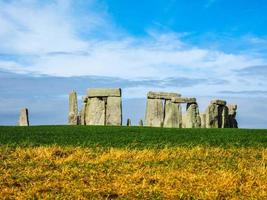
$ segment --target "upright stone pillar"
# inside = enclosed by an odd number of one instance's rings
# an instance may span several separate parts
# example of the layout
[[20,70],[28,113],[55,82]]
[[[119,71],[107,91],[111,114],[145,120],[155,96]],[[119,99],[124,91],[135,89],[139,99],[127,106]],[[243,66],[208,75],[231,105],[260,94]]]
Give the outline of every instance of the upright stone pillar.
[[87,109],[87,115],[86,124],[89,125],[105,125],[105,100],[104,102],[101,98],[97,98],[97,97],[95,98],[91,98],[90,101],[89,105]]
[[206,114],[200,114],[201,124],[201,128],[206,128]]
[[23,110],[22,108],[20,112],[19,123],[18,121],[19,126],[29,126],[29,123],[28,110],[27,108],[23,108]]
[[236,118],[237,109],[237,105],[231,104],[227,106],[229,110],[228,116],[229,122],[229,127],[232,128],[238,128],[238,124]]
[[139,126],[143,126],[143,120],[141,118],[139,121]]
[[186,128],[200,128],[201,124],[201,120],[199,115],[199,111],[197,103],[189,103],[187,104],[186,117]]
[[206,128],[219,128],[219,110],[218,108],[219,106],[215,104],[212,104],[208,105],[208,106],[206,110]]
[[187,116],[186,114],[182,114],[182,128],[186,128]]
[[69,106],[68,123],[70,125],[77,125],[78,123],[78,112],[77,97],[77,93],[74,91],[72,91],[69,95]]
[[84,117],[85,125],[89,125],[90,121],[89,114],[90,116],[90,110],[89,112],[90,106],[90,99],[88,98],[86,98],[84,108],[84,114],[85,112]]
[[228,110],[226,107],[226,101],[222,100],[214,100],[210,102],[210,104],[206,110],[206,127],[209,128],[224,128],[228,126],[228,119],[227,114],[228,116]]
[[80,124],[82,125],[86,125],[85,116],[86,106],[86,102],[84,102],[79,114],[80,116]]
[[164,112],[163,107],[163,103],[161,99],[149,99],[148,97],[147,102],[146,109],[145,124],[146,126],[157,127],[161,127],[163,124]]
[[174,103],[170,100],[166,100],[165,103],[165,110],[164,125],[162,126],[169,128],[181,128],[182,124],[181,123],[182,119],[181,113],[181,109],[180,104]]
[[229,110],[227,106],[222,106],[222,124],[221,128],[229,128]]
[[122,111],[121,113],[122,108],[121,101],[121,97],[109,97],[107,98],[106,111],[106,125],[114,125],[121,126],[122,124]]

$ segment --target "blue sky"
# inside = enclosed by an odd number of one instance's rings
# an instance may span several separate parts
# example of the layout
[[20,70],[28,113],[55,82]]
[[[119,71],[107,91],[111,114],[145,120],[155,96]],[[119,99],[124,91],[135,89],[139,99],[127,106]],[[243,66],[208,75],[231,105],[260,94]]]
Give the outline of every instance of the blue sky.
[[29,106],[32,124],[66,124],[68,101],[68,92],[73,89],[77,90],[80,99],[89,87],[121,87],[123,91],[124,118],[131,117],[136,124],[139,119],[144,117],[146,93],[150,90],[178,92],[185,96],[196,96],[200,105],[200,110],[204,111],[210,100],[214,98],[224,98],[230,103],[238,103],[238,117],[241,127],[267,128],[266,112],[267,86],[266,78],[267,74],[267,2],[263,0],[248,1],[234,0],[196,0],[192,1],[178,0],[148,0],[144,1],[124,0],[49,0],[45,1],[27,0],[0,0],[0,124],[16,124],[20,108]]

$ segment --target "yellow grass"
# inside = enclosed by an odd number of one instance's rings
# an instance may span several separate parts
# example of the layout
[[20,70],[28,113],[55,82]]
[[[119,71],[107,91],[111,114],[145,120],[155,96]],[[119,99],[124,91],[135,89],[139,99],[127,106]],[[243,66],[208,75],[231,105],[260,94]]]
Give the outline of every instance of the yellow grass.
[[49,147],[27,147],[13,148],[5,146],[0,146],[0,199],[25,199],[29,198],[54,199],[173,199],[267,199],[267,149],[261,148],[236,148],[226,149],[215,147],[196,147],[192,148],[184,147],[175,148],[138,150],[122,149],[97,149],[53,146]]

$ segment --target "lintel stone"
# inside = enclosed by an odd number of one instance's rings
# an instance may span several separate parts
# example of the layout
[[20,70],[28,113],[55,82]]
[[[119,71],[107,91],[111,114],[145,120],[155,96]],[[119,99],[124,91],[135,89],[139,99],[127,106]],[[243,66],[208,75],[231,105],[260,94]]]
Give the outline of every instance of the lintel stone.
[[178,97],[174,97],[171,99],[173,103],[196,103],[196,98],[192,98]]
[[91,98],[96,97],[121,97],[121,89],[119,88],[91,88],[87,90],[87,97]]
[[148,92],[147,98],[150,99],[163,99],[170,100],[174,97],[181,97],[181,94],[176,93],[160,92],[155,92],[149,91],[151,92]]
[[213,100],[209,103],[213,104],[225,106],[226,105],[226,101],[217,99],[218,100]]

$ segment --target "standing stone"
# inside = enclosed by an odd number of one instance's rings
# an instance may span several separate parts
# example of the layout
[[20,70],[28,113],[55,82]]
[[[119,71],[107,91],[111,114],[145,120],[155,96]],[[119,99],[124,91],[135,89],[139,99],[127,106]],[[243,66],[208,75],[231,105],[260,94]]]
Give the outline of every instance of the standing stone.
[[86,125],[105,125],[105,101],[101,98],[90,98],[90,101],[87,101],[86,112]]
[[201,124],[201,128],[206,128],[206,114],[200,114]]
[[81,109],[79,114],[80,116],[80,125],[86,125],[85,117],[86,103],[84,103]]
[[90,110],[89,112],[90,106],[90,100],[88,97],[86,101],[85,100],[85,105],[84,109],[85,115],[84,114],[85,119],[84,117],[85,123],[85,125],[89,125],[90,119],[89,118]]
[[222,100],[212,100],[210,103],[210,104],[206,110],[206,128],[225,128],[229,127],[229,120],[228,113],[228,109],[226,106],[226,101]]
[[166,100],[165,103],[165,112],[164,125],[162,126],[169,128],[181,128],[181,111],[180,113],[181,108],[179,104],[175,103],[174,103],[170,100]]
[[78,112],[77,97],[77,93],[74,91],[72,91],[69,95],[69,106],[68,123],[70,125],[77,125],[78,123]]
[[143,121],[144,120],[140,119],[139,124],[139,126],[143,126]]
[[197,103],[189,103],[187,104],[186,115],[186,128],[200,128],[201,126],[201,120],[199,115],[199,111]]
[[114,125],[121,126],[122,124],[122,108],[121,97],[109,97],[107,98],[106,111],[106,125]]
[[127,122],[127,126],[131,126],[131,121],[128,117]]
[[146,112],[145,120],[145,124],[146,126],[157,127],[161,127],[163,123],[164,113],[162,100],[158,99],[147,99]]
[[232,128],[238,128],[238,124],[236,118],[237,105],[236,105],[231,104],[227,106],[229,110],[228,116],[229,122],[229,127]]
[[29,126],[29,123],[28,110],[27,108],[23,108],[22,110],[21,108],[20,114],[19,121],[18,125],[19,123],[19,126]]
[[186,114],[182,114],[182,128],[186,128],[186,120],[187,122],[186,116],[187,118]]
[[219,128],[219,106],[215,104],[211,103],[207,108],[205,113],[206,115],[206,128]]
[[222,123],[221,128],[229,128],[229,110],[227,106],[222,106]]

